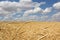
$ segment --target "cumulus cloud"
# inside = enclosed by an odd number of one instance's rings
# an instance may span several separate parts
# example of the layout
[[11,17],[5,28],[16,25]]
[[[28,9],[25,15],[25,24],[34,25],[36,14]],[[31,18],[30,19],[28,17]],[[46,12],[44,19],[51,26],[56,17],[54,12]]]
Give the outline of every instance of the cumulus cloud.
[[14,19],[17,21],[38,21],[38,18],[40,18],[36,15],[31,16],[33,15],[31,15],[27,17],[22,17]]
[[37,7],[36,8],[29,10],[25,11],[23,16],[28,16],[29,14],[33,14],[42,12],[43,10],[41,8]]
[[52,7],[48,7],[50,8],[45,8],[47,9],[43,10],[42,14],[46,14],[51,12],[52,11]]
[[17,4],[20,4],[16,2],[13,2],[3,1],[1,2],[0,3],[0,14],[6,14],[7,15],[8,14],[15,13],[21,10]]
[[47,8],[44,10],[39,7],[34,7],[36,8],[26,11],[25,12],[23,16],[29,16],[29,14],[37,14],[35,13],[39,14],[37,13],[43,14],[43,15],[51,12],[52,10],[52,8],[51,7]]
[[[20,0],[20,2],[10,2],[10,1],[2,1],[2,2],[0,2],[0,14],[9,14],[9,13],[16,13],[16,12],[20,12],[21,10],[28,10],[33,8],[36,7],[37,5],[40,6],[40,3],[35,2],[37,3],[33,2],[31,0]],[[42,2],[41,3],[42,4]],[[31,1],[31,2],[30,1]],[[43,3],[44,3],[44,2]]]
[[[46,2],[40,2],[39,4],[38,2],[33,2],[32,0],[20,0],[19,2],[3,1],[0,2],[0,15],[1,17],[0,17],[0,20],[2,20],[2,21],[14,21],[15,20],[15,21],[48,21],[49,19],[48,17],[49,17],[49,15],[47,15],[48,13],[52,12],[52,10],[53,8],[57,10],[57,13],[54,14],[54,13],[50,21],[53,20],[57,21],[57,20],[59,21],[60,19],[59,18],[60,17],[60,12],[59,11],[60,11],[60,2],[57,2],[57,3],[53,4],[53,7],[47,7],[48,8],[42,9],[40,6],[46,4]],[[41,15],[36,15],[36,14],[41,14]],[[32,14],[30,15],[30,14]],[[59,10],[59,11],[58,10]]]
[[57,12],[53,14],[51,19],[49,20],[54,21],[60,21],[60,2],[56,2],[58,3],[53,4],[53,7],[56,11]]
[[48,16],[46,15],[41,16],[35,15],[29,15],[31,16],[26,16],[16,19],[18,21],[48,21]]
[[[23,18],[26,19],[24,18],[25,16],[28,15],[29,12],[31,14],[32,12],[34,13],[38,13],[42,9],[38,7],[41,6],[42,4],[45,4],[45,2],[38,3],[38,2],[33,2],[32,0],[20,0],[20,2],[2,1],[0,2],[0,15],[4,16],[3,22],[4,20],[15,20],[20,18],[16,18],[14,19],[13,14],[15,14],[15,13],[20,13],[23,12],[24,13],[23,15],[21,18],[23,17]],[[33,15],[32,18],[33,18]],[[27,10],[29,10],[27,11]],[[33,9],[34,8],[34,9]],[[25,12],[24,12],[25,11]],[[34,12],[33,11],[34,11]],[[20,14],[19,15],[20,15]],[[20,17],[20,16],[19,16]],[[23,16],[24,16],[24,17]]]
[[60,12],[58,12],[52,16],[52,21],[60,21]]
[[32,0],[20,0],[20,2],[32,2]]
[[54,4],[53,7],[56,9],[60,9],[60,2],[58,2]]

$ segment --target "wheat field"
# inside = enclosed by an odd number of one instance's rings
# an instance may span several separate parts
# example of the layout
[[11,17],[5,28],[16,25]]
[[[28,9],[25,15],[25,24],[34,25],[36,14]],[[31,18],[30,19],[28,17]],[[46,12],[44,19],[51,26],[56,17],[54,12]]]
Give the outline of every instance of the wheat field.
[[0,40],[60,40],[60,22],[0,22]]

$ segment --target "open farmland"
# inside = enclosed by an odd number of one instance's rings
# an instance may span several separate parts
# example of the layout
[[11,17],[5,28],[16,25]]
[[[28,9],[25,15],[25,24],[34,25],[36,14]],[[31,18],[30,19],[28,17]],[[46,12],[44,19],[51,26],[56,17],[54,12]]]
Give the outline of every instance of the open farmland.
[[60,22],[0,22],[0,40],[60,40]]

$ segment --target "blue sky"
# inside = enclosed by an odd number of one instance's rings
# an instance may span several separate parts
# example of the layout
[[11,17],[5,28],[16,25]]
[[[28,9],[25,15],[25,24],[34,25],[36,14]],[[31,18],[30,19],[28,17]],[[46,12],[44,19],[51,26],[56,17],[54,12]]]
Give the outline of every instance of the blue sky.
[[29,20],[34,21],[60,21],[60,5],[59,7],[60,3],[60,0],[0,0],[0,21],[31,21]]

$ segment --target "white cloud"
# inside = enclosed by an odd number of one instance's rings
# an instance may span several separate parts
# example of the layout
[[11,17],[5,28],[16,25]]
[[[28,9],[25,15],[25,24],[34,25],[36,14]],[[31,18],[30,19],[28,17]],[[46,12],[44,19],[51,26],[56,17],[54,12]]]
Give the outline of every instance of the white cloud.
[[38,21],[39,20],[39,16],[35,15],[31,15],[27,17],[25,17],[27,16],[16,19],[16,21]]
[[40,21],[48,21],[48,15],[44,15],[40,17]]
[[60,21],[60,12],[58,12],[52,16],[52,21]]
[[1,3],[0,1],[0,5],[1,11],[0,9],[1,13],[0,14],[8,14],[15,13],[21,10],[17,4],[20,4],[16,2],[14,2],[2,1]]
[[52,7],[48,7],[50,8],[46,8],[45,11],[44,9],[42,14],[46,14],[51,12],[52,11]]
[[39,13],[43,11],[40,7],[36,7],[34,10],[34,13]]
[[42,12],[43,11],[40,7],[36,7],[36,8],[29,10],[26,11],[23,16],[29,16],[29,14],[33,14]]
[[48,16],[39,16],[35,15],[31,15],[27,17],[23,17],[19,19],[16,20],[27,21],[47,21],[48,20]]
[[[20,21],[32,21],[30,20],[35,21],[48,21],[48,19],[49,15],[45,16],[47,14],[51,12],[52,12],[52,10],[54,6],[55,9],[60,9],[60,2],[54,4],[53,3],[53,7],[52,7],[48,7],[44,9],[40,8],[41,5],[46,4],[45,2],[39,2],[41,3],[35,2],[34,2],[31,0],[20,0],[20,2],[15,2],[5,1],[1,1],[0,4],[0,15],[4,17],[5,18],[1,20],[4,21],[15,21],[13,20]],[[51,19],[50,21],[53,20],[57,21],[58,20],[59,22],[60,18],[59,19],[60,15],[60,12],[58,10],[58,13],[54,14]],[[15,17],[12,16],[16,13],[20,13],[19,16]],[[41,14],[41,16],[35,15],[37,14]],[[23,16],[20,15],[21,13],[22,15]],[[23,12],[23,13],[22,14],[22,12]],[[30,14],[31,14],[31,15],[30,16]],[[21,17],[20,18],[20,16],[21,16]],[[1,18],[2,18],[2,17],[1,16]],[[49,19],[50,19],[50,18],[49,17]]]
[[32,0],[20,0],[20,2],[32,2]]
[[[25,0],[20,0],[25,2],[16,2],[4,1],[0,2],[0,11],[1,13],[0,14],[7,14],[19,12],[23,10],[28,10],[33,8],[37,6],[37,5],[40,6],[40,3],[35,2],[37,3],[31,1],[32,2],[28,2],[28,0],[23,1]],[[27,1],[27,2],[26,3],[26,1]],[[42,4],[42,3],[41,2],[41,4]],[[29,0],[29,1],[30,1],[30,0]]]
[[[1,1],[0,4],[0,15],[4,17],[4,19],[2,21],[6,20],[4,21],[9,20],[14,20],[24,18],[25,20],[25,16],[23,18],[23,16],[20,18],[13,19],[13,14],[17,13],[21,13],[24,9],[26,12],[24,12],[24,15],[26,15],[29,13],[33,13],[32,12],[35,13],[39,12],[39,11],[42,9],[38,7],[41,6],[43,4],[45,4],[45,2],[37,3],[39,2],[34,2],[31,0],[20,0],[20,2],[15,2],[5,1]],[[34,18],[36,16],[29,16],[30,19],[30,17]],[[28,9],[28,13],[27,11]],[[34,9],[33,10],[33,8],[34,8]],[[33,11],[34,11],[35,12],[33,12]],[[26,13],[27,14],[25,14],[25,13]],[[27,18],[27,17],[26,16],[26,18]]]
[[49,20],[54,21],[60,21],[60,2],[56,2],[58,3],[53,4],[53,7],[56,11],[55,15],[54,13],[51,19]]
[[49,17],[47,16],[41,16],[40,18],[42,19],[47,18]]
[[23,16],[29,16],[29,14],[34,14],[38,13],[43,14],[43,15],[51,12],[52,10],[52,8],[51,7],[47,8],[44,10],[39,7],[35,7],[35,8],[31,10],[27,10],[24,14]]
[[60,9],[60,2],[58,2],[54,4],[53,7],[56,9]]

